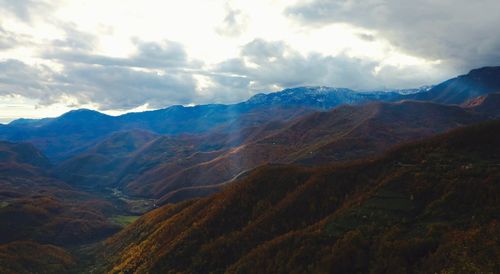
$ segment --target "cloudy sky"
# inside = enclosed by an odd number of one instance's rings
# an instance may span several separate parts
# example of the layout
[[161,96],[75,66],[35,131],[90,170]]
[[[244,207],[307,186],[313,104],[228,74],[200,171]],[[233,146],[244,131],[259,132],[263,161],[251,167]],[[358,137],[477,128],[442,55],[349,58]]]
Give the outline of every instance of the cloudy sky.
[[353,88],[359,90],[409,88],[435,83],[477,67],[500,64],[500,2],[496,0],[316,0],[302,1],[280,0],[161,0],[0,0],[0,122],[7,122],[15,118],[56,116],[70,109],[86,107],[112,114],[165,107],[176,104],[230,103],[243,100],[256,93],[274,91],[293,86],[318,85]]

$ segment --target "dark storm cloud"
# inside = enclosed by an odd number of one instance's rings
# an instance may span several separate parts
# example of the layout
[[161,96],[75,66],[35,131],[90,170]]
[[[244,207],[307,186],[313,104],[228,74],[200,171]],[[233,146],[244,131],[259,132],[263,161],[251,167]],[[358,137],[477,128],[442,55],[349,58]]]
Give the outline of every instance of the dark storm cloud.
[[500,24],[500,2],[496,0],[424,0],[412,1],[386,0],[314,0],[287,9],[286,14],[295,19],[312,27],[335,23],[346,23],[376,31],[379,35],[388,40],[395,46],[411,54],[433,60],[443,60],[443,66],[448,65],[459,70],[463,70],[488,65],[500,65],[500,36],[497,29]]

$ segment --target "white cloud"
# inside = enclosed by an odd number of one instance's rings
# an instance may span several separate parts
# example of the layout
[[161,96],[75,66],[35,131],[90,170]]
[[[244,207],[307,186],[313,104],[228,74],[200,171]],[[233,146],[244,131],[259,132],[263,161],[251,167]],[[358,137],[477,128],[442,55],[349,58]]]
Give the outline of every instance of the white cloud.
[[241,35],[245,31],[247,27],[248,21],[248,16],[241,11],[242,10],[233,9],[230,5],[226,5],[226,14],[222,23],[216,28],[216,32],[221,35],[226,36],[232,37]]

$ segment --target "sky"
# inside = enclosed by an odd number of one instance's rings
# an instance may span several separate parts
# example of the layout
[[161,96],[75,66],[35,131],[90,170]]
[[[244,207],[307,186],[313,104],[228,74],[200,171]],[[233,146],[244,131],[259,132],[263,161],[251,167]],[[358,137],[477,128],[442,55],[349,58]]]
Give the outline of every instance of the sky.
[[191,105],[211,103],[232,103],[242,101],[257,93],[274,91],[297,86],[326,86],[368,90],[414,88],[439,82],[478,67],[500,65],[500,0],[308,0],[304,1],[284,0],[161,0],[0,0],[0,122],[5,123],[20,117],[29,118],[53,117],[75,108],[90,108],[114,115],[127,112],[162,108],[174,105]]

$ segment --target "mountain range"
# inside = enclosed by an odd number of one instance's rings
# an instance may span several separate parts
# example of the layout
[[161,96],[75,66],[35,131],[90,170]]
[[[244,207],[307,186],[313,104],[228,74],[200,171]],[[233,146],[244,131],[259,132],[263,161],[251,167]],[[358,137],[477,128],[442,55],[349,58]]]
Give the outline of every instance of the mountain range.
[[485,67],[433,86],[404,90],[360,92],[342,88],[300,87],[267,94],[257,94],[245,102],[229,105],[215,104],[190,107],[174,106],[158,110],[114,116],[91,110],[75,110],[54,118],[16,120],[0,129],[0,165],[0,273],[388,273],[500,273],[498,261],[500,227],[499,220],[500,138],[500,67]]

